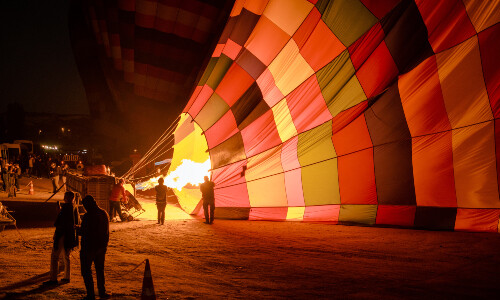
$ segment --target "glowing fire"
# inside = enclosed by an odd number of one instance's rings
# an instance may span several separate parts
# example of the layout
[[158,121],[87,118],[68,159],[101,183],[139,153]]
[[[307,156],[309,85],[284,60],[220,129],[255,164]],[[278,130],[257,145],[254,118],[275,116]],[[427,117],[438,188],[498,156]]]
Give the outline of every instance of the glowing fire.
[[173,171],[167,176],[160,176],[151,178],[147,181],[139,183],[136,186],[137,189],[142,190],[147,190],[153,188],[158,184],[158,178],[163,177],[165,181],[165,185],[169,187],[174,188],[180,191],[187,185],[190,184],[196,186],[203,182],[204,182],[204,176],[210,176],[210,159],[208,159],[203,163],[197,163],[188,159],[183,159],[180,165]]

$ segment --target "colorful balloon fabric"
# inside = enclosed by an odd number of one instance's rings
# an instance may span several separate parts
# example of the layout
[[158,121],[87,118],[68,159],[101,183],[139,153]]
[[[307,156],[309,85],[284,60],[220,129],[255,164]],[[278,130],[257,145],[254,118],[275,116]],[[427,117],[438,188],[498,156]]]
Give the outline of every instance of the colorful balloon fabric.
[[[498,232],[500,211],[499,187],[500,165],[500,57],[500,1],[443,0],[387,1],[361,0],[309,1],[301,0],[258,0],[236,2],[206,70],[185,108],[175,134],[176,142],[172,170],[185,158],[200,162],[210,158],[216,190],[216,218],[261,220],[316,221],[386,225],[433,229]],[[182,206],[187,212],[200,214],[200,192],[193,186],[177,192]]]
[[203,63],[206,48],[210,46],[213,33],[217,28],[217,23],[224,13],[225,0],[213,1],[181,0],[88,0],[85,7],[88,11],[88,17],[98,43],[103,46],[107,57],[112,60],[114,69],[121,72],[121,76],[125,82],[131,84],[135,95],[164,102],[172,102],[189,97],[191,85],[198,74],[198,70]]

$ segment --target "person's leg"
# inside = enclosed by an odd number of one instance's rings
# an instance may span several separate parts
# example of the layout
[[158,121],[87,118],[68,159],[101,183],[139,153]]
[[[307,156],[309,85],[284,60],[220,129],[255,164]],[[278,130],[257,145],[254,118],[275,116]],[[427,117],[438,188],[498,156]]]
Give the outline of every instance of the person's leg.
[[165,216],[165,211],[166,203],[160,203],[158,206],[158,222],[162,224],[164,224]]
[[[70,278],[70,252],[71,250],[64,249],[64,242],[62,248],[63,255],[64,269],[64,279],[68,280],[69,282]],[[63,240],[62,238],[61,240]]]
[[209,203],[205,201],[203,203],[204,213],[205,219],[207,224],[208,223],[210,222],[209,215],[208,207],[209,205],[208,206]]
[[114,217],[114,201],[111,201],[110,199],[109,204],[109,217],[111,221]]
[[157,212],[158,210],[157,216],[158,224],[162,223],[161,222],[161,204],[158,203],[156,204],[157,208]]
[[162,206],[162,210],[161,223],[164,224],[165,218],[165,212],[166,204],[165,202]]
[[50,277],[50,281],[57,281],[57,277],[59,272],[59,257],[63,247],[62,238],[60,238],[57,243],[57,246],[54,242],[54,245],[52,249],[51,258]]
[[215,207],[214,202],[213,200],[210,204],[210,224],[212,224],[214,220],[214,213]]
[[95,297],[94,285],[93,280],[91,268],[92,263],[93,259],[91,253],[86,253],[85,251],[81,251],[80,254],[81,268],[81,272],[87,292],[87,296],[90,298]]
[[55,176],[57,177],[54,177],[55,186],[55,190],[56,192],[59,187],[59,176]]
[[122,214],[121,208],[121,204],[120,201],[115,201],[115,209],[118,214],[119,217],[121,221],[124,221]]
[[106,293],[105,285],[104,268],[105,260],[106,248],[102,248],[97,251],[94,263],[95,265],[96,272],[97,284],[99,295],[102,295]]
[[53,193],[55,193],[57,189],[57,187],[55,181],[55,177],[52,177],[51,180],[53,188]]

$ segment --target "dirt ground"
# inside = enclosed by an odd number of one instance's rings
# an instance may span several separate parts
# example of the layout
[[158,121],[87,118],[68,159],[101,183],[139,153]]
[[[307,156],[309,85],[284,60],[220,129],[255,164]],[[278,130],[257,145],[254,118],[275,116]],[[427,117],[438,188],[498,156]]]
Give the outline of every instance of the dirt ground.
[[[148,211],[137,221],[110,224],[111,234],[106,260],[106,286],[115,299],[136,299],[141,296],[145,258],[150,261],[155,292],[158,299],[402,299],[438,298],[443,299],[497,299],[500,292],[500,235],[492,233],[440,232],[417,230],[333,225],[296,222],[276,222],[216,220],[212,226],[187,215],[174,205],[167,205],[167,221],[162,227],[154,221],[156,210],[151,199],[141,199],[143,207]],[[40,284],[48,278],[53,227],[37,228],[8,229],[0,233],[0,298],[9,299],[79,299],[86,294],[80,273],[78,249],[71,256],[71,283],[52,287],[44,287]]]

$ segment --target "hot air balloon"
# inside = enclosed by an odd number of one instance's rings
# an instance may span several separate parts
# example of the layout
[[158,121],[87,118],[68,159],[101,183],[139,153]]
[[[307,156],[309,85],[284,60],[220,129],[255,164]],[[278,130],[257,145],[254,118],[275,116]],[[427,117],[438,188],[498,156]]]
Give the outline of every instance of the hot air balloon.
[[98,132],[103,133],[116,141],[112,146],[114,152],[124,147],[130,151],[143,145],[150,145],[165,128],[165,122],[170,123],[179,115],[210,56],[211,49],[215,44],[231,8],[231,1],[225,0],[208,1],[188,0],[172,0],[168,1],[156,0],[94,0],[82,1],[74,0],[70,17],[70,29],[76,61],[86,90],[90,111],[99,128]]
[[[170,170],[174,171],[186,160],[201,164],[209,161],[215,188],[216,218],[260,220],[315,221],[372,225],[389,225],[432,229],[498,232],[500,211],[499,185],[500,163],[499,107],[500,89],[500,1],[448,0],[444,1],[404,0],[399,1],[343,0],[330,1],[280,0],[238,1],[233,7],[223,32],[203,74],[176,124],[174,154]],[[188,213],[200,214],[200,192],[196,186],[188,185],[176,190],[181,205]]]

